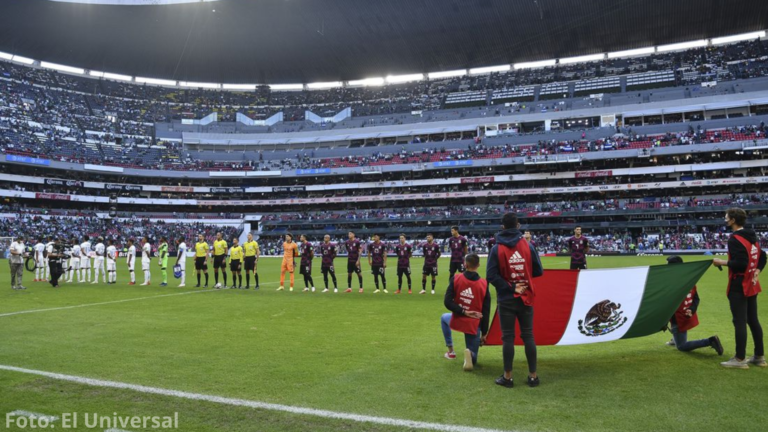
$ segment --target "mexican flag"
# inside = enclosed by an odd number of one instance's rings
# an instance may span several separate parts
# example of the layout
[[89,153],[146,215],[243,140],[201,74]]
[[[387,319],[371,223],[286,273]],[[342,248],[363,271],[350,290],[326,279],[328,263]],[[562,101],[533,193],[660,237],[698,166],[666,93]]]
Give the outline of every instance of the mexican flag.
[[[537,345],[569,345],[602,342],[645,336],[658,332],[664,327],[690,291],[711,265],[711,260],[690,263],[627,268],[585,270],[545,270],[543,276],[535,279],[536,296],[534,306],[534,335]],[[502,345],[498,313],[491,324],[486,345]],[[517,329],[516,344],[523,345]]]

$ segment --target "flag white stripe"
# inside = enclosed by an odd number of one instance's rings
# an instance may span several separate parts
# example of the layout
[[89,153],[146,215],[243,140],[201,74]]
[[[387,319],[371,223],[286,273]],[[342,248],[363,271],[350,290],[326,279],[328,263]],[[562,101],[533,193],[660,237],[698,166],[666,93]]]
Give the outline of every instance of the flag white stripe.
[[[572,345],[610,341],[620,339],[630,328],[639,310],[644,293],[649,267],[640,267],[612,269],[580,270],[578,278],[576,292],[569,321],[563,335],[557,345]],[[589,335],[590,329],[584,326],[587,315],[593,307],[606,300],[620,307],[615,310],[613,317],[621,317],[618,321],[608,326],[609,332],[593,336]]]

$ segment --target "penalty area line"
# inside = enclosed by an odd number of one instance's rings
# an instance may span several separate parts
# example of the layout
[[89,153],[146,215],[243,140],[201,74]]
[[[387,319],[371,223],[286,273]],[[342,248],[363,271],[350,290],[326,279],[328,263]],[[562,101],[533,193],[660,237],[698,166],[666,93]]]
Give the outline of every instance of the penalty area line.
[[367,423],[416,429],[456,432],[503,432],[496,429],[490,429],[467,426],[425,422],[385,417],[364,415],[270,403],[202,394],[103,380],[22,368],[0,364],[0,370],[33,375],[95,387],[128,390],[142,393],[215,403],[225,405],[243,407],[318,417],[337,420],[344,420],[361,423]]

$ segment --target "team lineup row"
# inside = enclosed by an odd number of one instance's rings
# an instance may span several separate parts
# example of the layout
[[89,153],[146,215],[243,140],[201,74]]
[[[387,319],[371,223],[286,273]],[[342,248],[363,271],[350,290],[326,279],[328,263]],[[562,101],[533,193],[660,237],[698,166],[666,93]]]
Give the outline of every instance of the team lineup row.
[[[49,281],[56,288],[63,275],[63,282],[98,283],[100,273],[104,283],[116,284],[116,263],[119,255],[112,239],[107,240],[105,245],[101,236],[94,246],[86,236],[79,245],[76,238],[66,246],[61,238],[50,238],[46,245],[41,238],[28,252],[21,236],[11,246],[11,262],[16,255],[34,259],[35,282]],[[219,231],[211,247],[200,233],[194,248],[194,262],[197,279],[197,288],[209,285],[208,260],[212,260],[215,280],[214,288],[250,289],[250,280],[254,278],[254,289],[259,289],[258,260],[261,254],[259,246],[250,232],[241,246],[238,238],[233,238],[230,246]],[[315,247],[303,234],[298,245],[291,234],[285,234],[284,239],[279,292],[284,290],[286,273],[290,278],[289,291],[294,289],[295,258],[300,257],[299,273],[304,279],[304,291],[316,291],[312,274],[312,262],[315,256]],[[367,248],[368,263],[374,277],[375,293],[388,293],[386,277],[387,249],[379,235],[375,235]],[[347,251],[347,293],[352,292],[352,275],[358,275],[358,293],[364,293],[361,260],[364,244],[350,231],[344,245]],[[420,247],[424,260],[421,295],[427,293],[427,277],[431,275],[431,293],[435,294],[436,280],[441,250],[431,233]],[[399,294],[402,290],[404,277],[407,281],[408,293],[412,293],[412,285],[410,261],[414,247],[406,241],[406,236],[402,234],[396,247],[398,287],[395,293]],[[330,242],[330,236],[326,235],[319,247],[321,255],[321,270],[324,281],[324,292],[330,292],[329,277],[336,293],[338,288],[334,262],[337,255],[336,245]],[[464,272],[464,258],[468,252],[468,241],[454,225],[448,243],[451,253],[449,271],[449,281],[455,274]],[[577,227],[568,243],[571,250],[571,269],[586,268],[586,254],[589,250],[589,241],[581,235],[581,228]],[[177,250],[174,274],[180,281],[179,287],[186,287],[186,257],[188,249],[184,237],[175,239]],[[144,274],[143,287],[151,284],[151,264],[152,246],[147,236],[140,239],[142,270]],[[167,274],[169,255],[168,239],[161,237],[158,249],[158,263],[162,272],[161,287],[168,284]],[[127,241],[126,261],[130,277],[129,285],[136,285],[135,267],[137,249],[132,238]],[[13,289],[25,289],[21,282],[22,272],[20,266],[18,272],[12,269]],[[227,263],[232,276],[232,285],[228,285]],[[525,231],[525,239],[532,244],[530,231]],[[224,285],[218,281],[220,270]],[[246,286],[242,285],[245,272]]]

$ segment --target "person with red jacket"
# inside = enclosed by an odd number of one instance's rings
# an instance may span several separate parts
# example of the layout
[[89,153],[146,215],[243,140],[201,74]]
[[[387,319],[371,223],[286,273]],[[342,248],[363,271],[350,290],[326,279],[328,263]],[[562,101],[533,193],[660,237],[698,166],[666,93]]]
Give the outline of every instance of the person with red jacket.
[[537,351],[533,333],[533,307],[535,296],[535,286],[532,279],[543,275],[543,269],[536,249],[524,239],[519,229],[519,223],[515,213],[507,213],[502,218],[502,231],[496,234],[497,244],[490,250],[487,268],[487,281],[496,288],[498,308],[502,333],[504,374],[495,380],[496,384],[509,388],[513,388],[512,369],[514,354],[515,333],[516,321],[520,328],[520,336],[524,343],[529,372],[527,381],[530,388],[540,385],[537,373]]
[[453,360],[456,356],[453,346],[451,330],[455,330],[464,334],[466,347],[464,354],[464,361],[463,370],[472,371],[477,361],[479,348],[484,341],[488,333],[491,302],[491,295],[488,289],[488,282],[476,273],[481,260],[477,254],[467,254],[464,260],[465,271],[451,278],[444,299],[444,306],[452,312],[441,315],[441,325],[448,350],[444,357]]
[[[736,350],[735,356],[726,362],[722,362],[721,366],[731,368],[748,369],[750,364],[760,367],[768,366],[765,359],[763,333],[758,317],[757,302],[757,296],[761,291],[759,276],[766,264],[766,252],[762,251],[756,233],[752,230],[744,228],[747,217],[746,212],[740,208],[731,208],[726,211],[725,218],[725,223],[733,232],[728,241],[728,261],[717,258],[713,260],[713,265],[720,267],[724,266],[728,267],[728,285],[727,294],[735,328]],[[753,357],[746,358],[747,330],[747,325],[751,331],[755,347]]]
[[[673,340],[670,345],[676,346],[679,351],[686,352],[705,347],[710,347],[716,350],[719,356],[725,352],[718,336],[713,336],[707,339],[695,340],[687,341],[687,331],[699,325],[697,310],[700,300],[697,292],[697,288],[695,285],[669,321]],[[680,256],[671,256],[667,258],[668,264],[680,264],[684,262]]]

